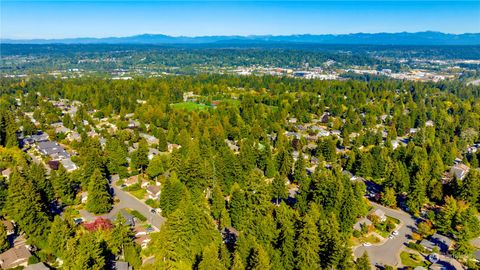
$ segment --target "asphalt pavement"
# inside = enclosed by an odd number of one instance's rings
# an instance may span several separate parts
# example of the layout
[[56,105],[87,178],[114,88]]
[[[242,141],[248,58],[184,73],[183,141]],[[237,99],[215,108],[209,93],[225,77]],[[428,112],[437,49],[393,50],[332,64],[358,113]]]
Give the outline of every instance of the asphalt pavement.
[[96,217],[100,217],[110,219],[115,217],[121,209],[127,208],[135,210],[139,212],[146,217],[148,222],[158,231],[161,227],[165,220],[159,213],[151,213],[152,208],[132,195],[125,191],[124,191],[119,187],[112,183],[111,187],[113,188],[115,195],[119,202],[115,204],[110,212],[106,214],[96,216],[90,213],[85,210],[80,210],[80,214],[88,221],[93,221]]
[[399,256],[400,251],[409,241],[413,232],[416,227],[415,219],[411,217],[408,213],[399,210],[388,208],[372,202],[373,208],[383,210],[387,216],[391,216],[400,220],[400,228],[396,230],[400,233],[392,239],[387,239],[385,243],[381,245],[374,245],[367,247],[363,246],[359,246],[353,251],[356,258],[360,257],[366,250],[373,265],[382,265],[399,266],[401,263]]

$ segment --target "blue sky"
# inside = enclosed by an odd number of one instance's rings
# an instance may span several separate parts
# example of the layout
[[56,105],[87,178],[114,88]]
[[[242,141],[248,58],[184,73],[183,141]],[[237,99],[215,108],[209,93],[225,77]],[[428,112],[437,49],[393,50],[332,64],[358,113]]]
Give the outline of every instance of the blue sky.
[[451,33],[480,32],[480,1],[370,1],[208,1],[128,1],[124,0],[90,1],[56,0],[52,1],[0,0],[1,15],[0,22],[0,38],[14,38],[19,39],[42,38],[91,37],[126,36],[145,33],[190,36],[213,35],[254,35],[271,34],[275,35],[298,34],[338,34],[364,32],[372,33],[381,32],[413,32],[430,30]]

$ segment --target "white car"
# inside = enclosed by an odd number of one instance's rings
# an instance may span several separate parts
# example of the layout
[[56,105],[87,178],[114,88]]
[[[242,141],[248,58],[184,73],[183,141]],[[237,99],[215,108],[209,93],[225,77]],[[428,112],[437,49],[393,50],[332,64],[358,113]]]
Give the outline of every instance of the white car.
[[389,234],[389,237],[387,238],[392,239],[395,237],[392,233],[390,236]]
[[363,243],[363,246],[367,247],[371,246],[371,243],[365,242],[367,243]]
[[392,232],[393,237],[394,236],[398,236],[399,234],[399,232],[395,230],[395,231]]

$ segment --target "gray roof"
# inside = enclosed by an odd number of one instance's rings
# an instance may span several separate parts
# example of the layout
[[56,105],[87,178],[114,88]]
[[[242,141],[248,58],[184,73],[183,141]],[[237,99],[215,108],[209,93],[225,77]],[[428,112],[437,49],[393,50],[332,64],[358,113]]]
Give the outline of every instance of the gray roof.
[[438,243],[436,244],[441,244],[445,245],[447,249],[451,247],[455,241],[450,238],[443,235],[437,234],[433,234],[431,238],[432,241]]
[[421,247],[422,246],[430,250],[434,249],[437,246],[432,242],[428,240],[424,239],[420,242]]
[[113,269],[116,270],[132,270],[133,268],[129,266],[130,265],[126,262],[117,261],[113,263],[115,264],[114,265]]
[[26,270],[49,270],[49,269],[44,263],[40,262],[40,263],[29,265],[24,269]]

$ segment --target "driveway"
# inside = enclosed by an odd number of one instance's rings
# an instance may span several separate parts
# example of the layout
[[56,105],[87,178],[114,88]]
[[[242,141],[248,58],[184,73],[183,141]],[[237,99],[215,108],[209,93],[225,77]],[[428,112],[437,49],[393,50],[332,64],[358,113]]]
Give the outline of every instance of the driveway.
[[165,220],[160,214],[151,213],[152,208],[136,198],[132,195],[125,191],[124,191],[119,187],[112,183],[112,187],[115,193],[115,197],[118,198],[119,202],[113,206],[112,210],[108,213],[103,215],[96,216],[90,213],[85,210],[80,210],[80,214],[88,221],[94,220],[96,217],[100,217],[110,219],[116,216],[121,209],[128,208],[135,210],[139,212],[146,217],[148,222],[158,231],[161,227]]
[[401,223],[398,230],[399,234],[392,239],[388,239],[383,245],[373,245],[369,247],[359,246],[354,250],[354,256],[357,258],[361,256],[366,250],[373,265],[381,265],[400,266],[401,262],[399,256],[400,251],[408,242],[411,237],[413,231],[416,227],[416,221],[409,214],[400,210],[391,209],[375,203],[371,202],[375,209],[380,209],[384,211],[386,215],[399,219]]

